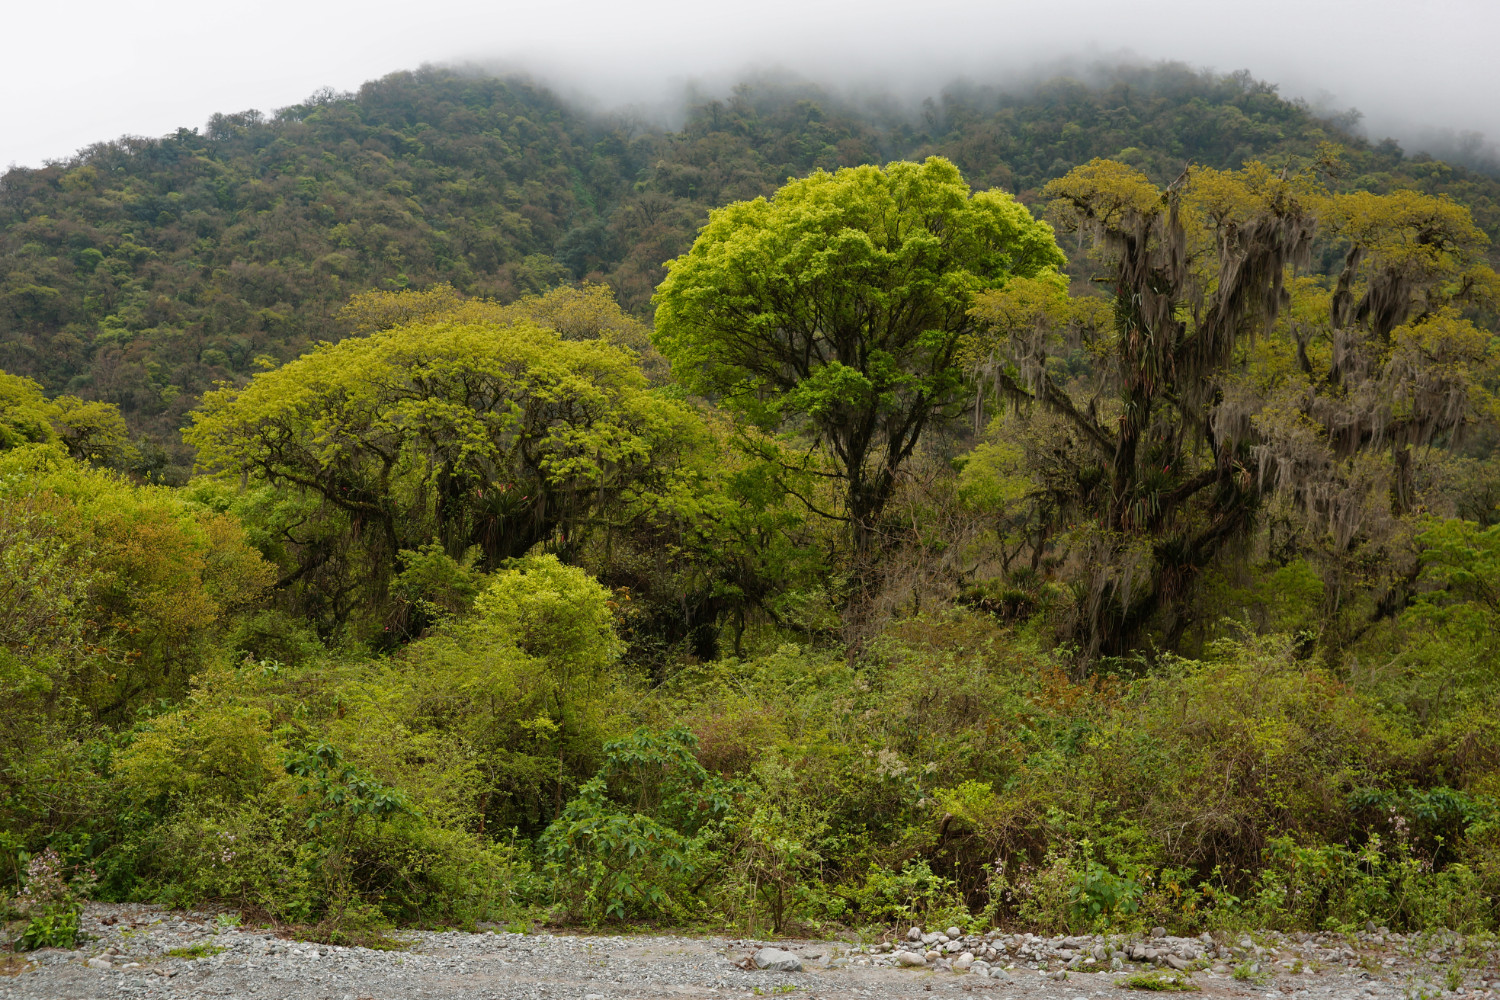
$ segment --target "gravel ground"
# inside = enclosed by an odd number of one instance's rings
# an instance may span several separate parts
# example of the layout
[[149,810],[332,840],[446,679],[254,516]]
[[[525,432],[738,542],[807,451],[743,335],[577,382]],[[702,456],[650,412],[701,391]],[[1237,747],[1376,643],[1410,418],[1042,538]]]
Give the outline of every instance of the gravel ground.
[[[1041,938],[1026,934],[908,940],[862,945],[852,941],[758,941],[700,937],[434,932],[407,932],[408,950],[395,952],[323,946],[279,937],[266,929],[222,927],[211,914],[168,911],[149,906],[91,905],[83,919],[90,945],[77,951],[42,950],[0,969],[0,998],[36,1000],[131,997],[236,998],[318,1000],[615,1000],[793,994],[790,1000],[928,1000],[930,994],[1067,999],[1120,997],[1126,976],[1178,964],[1207,997],[1397,998],[1490,997],[1500,995],[1496,954],[1458,936],[1342,935],[1258,935],[1239,939],[1115,938]],[[804,966],[800,973],[755,970],[753,955],[767,943],[794,953]],[[1458,991],[1446,990],[1460,974]]]

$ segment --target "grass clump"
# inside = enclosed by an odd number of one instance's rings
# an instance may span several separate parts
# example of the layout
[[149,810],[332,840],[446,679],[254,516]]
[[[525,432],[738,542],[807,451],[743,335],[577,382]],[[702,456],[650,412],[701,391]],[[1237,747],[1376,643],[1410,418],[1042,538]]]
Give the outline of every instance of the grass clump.
[[224,947],[204,942],[200,942],[192,945],[168,950],[167,954],[172,957],[192,960],[201,958],[210,957],[221,953],[226,950]]
[[1267,971],[1261,970],[1257,965],[1250,963],[1242,963],[1235,966],[1232,972],[1232,976],[1236,981],[1252,983],[1258,985],[1268,982],[1271,978],[1271,974]]
[[1200,987],[1182,972],[1167,973],[1159,971],[1131,974],[1115,982],[1117,986],[1126,989],[1159,992],[1188,992],[1199,991]]

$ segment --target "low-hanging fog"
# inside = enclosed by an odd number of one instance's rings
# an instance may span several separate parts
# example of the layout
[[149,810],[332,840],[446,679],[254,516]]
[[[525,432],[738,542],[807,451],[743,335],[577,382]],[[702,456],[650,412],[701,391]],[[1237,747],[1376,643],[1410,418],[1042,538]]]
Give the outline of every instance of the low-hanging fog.
[[84,0],[71,5],[19,5],[8,13],[6,57],[0,61],[0,165],[35,166],[121,134],[155,135],[202,124],[213,112],[274,108],[297,102],[323,86],[344,90],[392,71],[435,61],[527,70],[565,93],[610,106],[665,110],[689,88],[712,92],[751,72],[783,71],[814,82],[888,91],[908,100],[934,94],[953,79],[1022,84],[1028,77],[1103,62],[1173,60],[1222,71],[1244,68],[1325,110],[1358,107],[1371,136],[1395,135],[1411,152],[1425,147],[1440,155],[1500,138],[1500,103],[1493,101],[1493,40],[1500,35],[1500,6],[1488,0],[1271,0],[1242,5],[1190,3],[1183,0],[1061,0],[1050,4],[945,0],[916,4],[882,0],[775,0],[712,4],[651,0],[628,4],[584,0],[568,5],[440,0],[417,6],[384,0],[269,0],[250,8],[161,0],[148,6]]

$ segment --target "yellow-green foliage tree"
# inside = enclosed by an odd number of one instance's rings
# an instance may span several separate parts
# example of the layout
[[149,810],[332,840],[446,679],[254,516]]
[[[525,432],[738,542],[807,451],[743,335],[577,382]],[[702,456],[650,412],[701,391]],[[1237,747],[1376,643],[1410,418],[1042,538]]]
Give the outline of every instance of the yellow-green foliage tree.
[[36,381],[0,371],[0,451],[29,443],[62,442],[70,455],[102,464],[114,464],[127,458],[131,450],[126,425],[116,405],[96,401],[86,401],[67,394],[49,401]]
[[557,332],[564,340],[602,340],[635,351],[652,382],[664,380],[666,365],[650,341],[650,326],[621,309],[609,285],[585,283],[579,286],[560,286],[542,294],[531,294],[504,305],[492,300],[467,298],[450,285],[438,285],[424,290],[370,291],[355,295],[337,316],[354,334],[366,334],[419,321],[508,324],[530,322]]
[[842,487],[838,515],[850,522],[857,549],[865,552],[877,530],[877,521],[895,488],[898,474],[931,422],[965,404],[969,396],[957,348],[976,323],[969,311],[977,293],[1004,285],[1011,276],[1032,277],[1055,270],[1066,262],[1047,225],[1033,219],[1023,206],[1001,191],[971,192],[953,163],[935,156],[920,164],[904,162],[815,173],[785,185],[772,196],[715,209],[689,252],[669,263],[667,276],[656,293],[656,341],[684,385],[742,413],[764,429],[801,432],[827,450]]
[[481,573],[542,543],[566,550],[594,520],[668,477],[695,424],[688,409],[651,391],[632,352],[602,340],[570,340],[536,325],[437,320],[419,322],[321,347],[294,362],[255,377],[247,387],[209,393],[187,433],[204,465],[317,502],[295,512],[283,535],[294,540],[282,583],[301,587],[308,607],[336,627],[360,604],[385,614],[388,581],[421,546],[435,542],[455,562],[473,554]]
[[[359,294],[340,314],[355,335],[384,334],[405,324],[409,343],[439,325],[491,330],[542,323],[560,358],[609,358],[613,373],[588,375],[626,407],[656,407],[670,419],[644,435],[652,449],[649,462],[636,454],[624,472],[638,477],[627,489],[613,489],[606,478],[586,516],[572,517],[567,531],[520,531],[510,547],[439,536],[433,519],[422,520],[421,498],[410,494],[394,560],[382,565],[363,547],[345,544],[356,524],[316,489],[286,488],[263,472],[238,489],[228,479],[192,488],[242,518],[256,545],[284,570],[282,581],[299,608],[332,625],[358,593],[374,592],[389,573],[392,598],[380,627],[395,639],[417,634],[439,614],[464,613],[486,571],[539,540],[623,591],[634,658],[659,675],[670,650],[685,647],[706,658],[714,655],[722,624],[738,638],[754,617],[777,617],[788,590],[820,584],[813,578],[826,567],[804,508],[790,497],[767,456],[778,454],[770,440],[739,427],[701,403],[685,406],[646,392],[633,372],[637,365],[652,383],[666,379],[665,362],[650,344],[646,325],[622,312],[605,286],[587,285],[528,297],[507,305],[463,297],[450,287]],[[531,511],[535,489],[504,489],[521,475],[538,482],[537,469],[515,473],[501,456],[488,462],[471,447],[465,460],[477,492],[486,492],[514,518]],[[471,352],[477,372],[487,355],[506,352],[506,340],[478,336],[443,349],[454,359]],[[300,363],[265,378],[290,391],[312,368]],[[822,490],[814,474],[797,480],[798,490],[809,497]],[[447,432],[433,424],[423,431],[423,448]],[[436,393],[449,391],[428,379],[424,389]],[[517,379],[516,392],[532,392]],[[437,515],[436,500],[423,509]]]
[[6,619],[0,655],[51,703],[72,702],[98,716],[115,716],[143,700],[181,693],[201,651],[229,611],[255,604],[270,582],[271,568],[247,542],[237,520],[196,505],[169,488],[137,485],[112,472],[95,469],[70,458],[55,444],[30,446],[0,453],[0,529],[5,535],[0,593],[17,612]]
[[30,443],[42,443],[55,440],[57,436],[51,422],[53,413],[38,384],[31,379],[0,372],[0,449],[7,449]]

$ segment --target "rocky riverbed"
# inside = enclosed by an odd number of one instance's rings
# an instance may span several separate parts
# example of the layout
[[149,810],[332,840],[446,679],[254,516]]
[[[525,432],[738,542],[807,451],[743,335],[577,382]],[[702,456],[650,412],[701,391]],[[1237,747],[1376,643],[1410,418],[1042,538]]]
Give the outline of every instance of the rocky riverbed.
[[34,952],[0,967],[0,999],[39,1000],[130,997],[235,998],[318,1000],[592,1000],[790,995],[815,1000],[920,1000],[931,994],[1092,1000],[1165,981],[1220,997],[1385,998],[1491,997],[1500,995],[1496,945],[1451,934],[1401,935],[1372,927],[1359,934],[1270,934],[1177,938],[1164,935],[1053,937],[999,932],[965,936],[956,929],[919,928],[881,940],[779,941],[667,936],[608,936],[577,933],[405,932],[405,950],[385,951],[321,945],[285,938],[265,928],[240,927],[213,915],[134,905],[91,905],[85,915],[86,948]]

